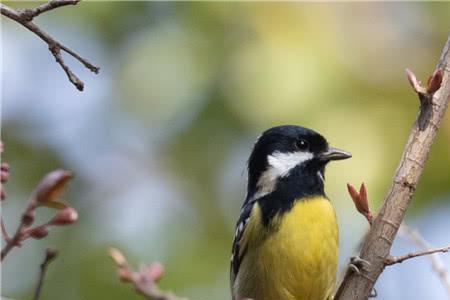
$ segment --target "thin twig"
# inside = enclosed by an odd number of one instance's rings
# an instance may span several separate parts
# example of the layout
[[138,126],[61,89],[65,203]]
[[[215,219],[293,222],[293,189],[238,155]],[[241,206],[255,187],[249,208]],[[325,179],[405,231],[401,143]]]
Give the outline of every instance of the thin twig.
[[32,21],[34,17],[36,17],[43,13],[54,9],[62,6],[71,5],[76,5],[80,0],[52,0],[39,6],[31,9],[26,9],[18,10],[21,16],[29,21]]
[[436,248],[422,251],[418,251],[399,256],[389,256],[386,260],[385,265],[389,266],[394,264],[401,263],[406,260],[417,257],[424,256],[440,252],[445,253],[449,251],[450,250],[450,246],[446,246],[444,247]]
[[[429,256],[429,257],[433,271],[435,272],[441,281],[447,292],[450,298],[450,274],[442,260],[440,254],[436,253]],[[411,241],[423,250],[426,250],[432,248],[430,244],[426,241],[418,231],[412,228],[405,224],[402,224],[399,231],[399,235],[404,237]]]
[[[7,254],[15,247],[19,247],[24,240],[29,237],[37,238],[41,238],[47,235],[42,232],[37,232],[34,237],[30,228],[34,221],[37,206],[46,206],[60,209],[55,217],[62,213],[66,213],[65,218],[66,224],[70,224],[76,221],[77,217],[75,210],[68,207],[63,210],[65,204],[59,201],[59,196],[62,192],[67,182],[73,177],[71,172],[59,169],[51,172],[46,175],[37,186],[28,201],[26,208],[22,214],[20,222],[14,234],[6,243],[1,252],[1,261],[3,261]],[[45,225],[54,225],[49,223]],[[43,226],[37,226],[41,228]]]
[[129,265],[124,255],[118,250],[114,248],[109,248],[109,256],[112,258],[118,269],[118,273],[119,279],[123,282],[127,282],[132,283],[135,289],[146,298],[150,300],[188,300],[185,298],[180,298],[171,292],[163,291],[158,288],[157,283],[163,275],[163,267],[160,263],[155,263],[151,265],[142,265],[138,271],[134,271]]
[[5,241],[6,242],[8,243],[11,239],[11,238],[8,233],[3,219],[3,217],[4,216],[0,217],[1,229],[1,231]]
[[428,81],[427,89],[422,89],[420,84],[411,71],[407,73],[408,79],[420,100],[419,113],[412,128],[395,176],[378,215],[375,219],[363,244],[359,257],[370,263],[370,267],[362,269],[360,273],[347,270],[344,278],[335,296],[334,300],[364,300],[368,298],[378,278],[385,268],[385,261],[389,254],[393,242],[404,217],[421,175],[430,150],[436,136],[439,127],[446,111],[450,97],[450,35],[441,53],[439,61],[433,74]]
[[47,248],[45,253],[45,257],[43,262],[41,263],[40,268],[40,272],[38,282],[35,291],[34,295],[33,300],[39,300],[41,293],[43,283],[49,264],[56,258],[58,254],[57,250]]
[[37,203],[36,198],[33,193],[29,200],[26,208],[22,215],[21,220],[18,226],[14,235],[9,240],[1,251],[1,262],[5,258],[8,253],[15,247],[20,246],[23,239],[25,230],[32,224],[34,220],[35,210],[37,207]]
[[99,72],[100,68],[94,65],[90,62],[56,40],[32,22],[33,18],[43,13],[56,8],[67,5],[76,5],[81,0],[52,0],[45,4],[39,6],[33,9],[16,10],[0,3],[0,8],[1,14],[19,23],[40,37],[48,46],[50,51],[59,65],[60,65],[65,72],[70,82],[74,84],[78,90],[82,91],[84,88],[84,84],[71,70],[64,61],[61,54],[61,50],[64,51],[76,59],[88,69],[96,74]]

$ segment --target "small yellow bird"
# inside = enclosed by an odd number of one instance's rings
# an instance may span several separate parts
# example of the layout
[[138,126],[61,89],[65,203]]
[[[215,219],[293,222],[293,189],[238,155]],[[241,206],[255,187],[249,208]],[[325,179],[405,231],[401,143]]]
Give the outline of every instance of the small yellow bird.
[[350,158],[350,153],[329,146],[325,138],[315,131],[300,126],[287,125],[272,128],[264,132],[256,142],[248,162],[248,181],[247,194],[238,219],[232,250],[231,267],[231,287],[233,300],[245,299],[262,300],[327,300],[332,298],[336,274],[338,254],[338,228],[334,209],[324,191],[324,169],[329,161]]

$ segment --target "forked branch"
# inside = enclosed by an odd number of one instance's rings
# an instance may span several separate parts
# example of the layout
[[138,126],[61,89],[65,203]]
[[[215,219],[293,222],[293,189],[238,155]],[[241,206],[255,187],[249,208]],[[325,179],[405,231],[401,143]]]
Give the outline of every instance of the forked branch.
[[4,4],[0,3],[0,8],[1,14],[22,25],[41,38],[48,46],[50,51],[59,65],[60,65],[65,72],[70,82],[75,85],[76,88],[81,91],[84,89],[84,84],[71,70],[66,64],[61,54],[62,50],[73,57],[81,63],[88,69],[96,74],[99,72],[100,68],[94,65],[69,48],[59,42],[52,37],[35,24],[33,23],[33,19],[41,14],[62,6],[71,5],[75,5],[81,0],[52,0],[33,9],[28,9],[16,10]]
[[130,282],[138,292],[148,299],[153,300],[187,300],[187,298],[180,298],[171,292],[163,291],[158,288],[157,283],[162,277],[164,272],[163,266],[157,262],[150,265],[142,265],[138,271],[134,271],[129,265],[124,255],[118,250],[114,248],[109,248],[109,255],[117,266],[119,279],[123,282]]

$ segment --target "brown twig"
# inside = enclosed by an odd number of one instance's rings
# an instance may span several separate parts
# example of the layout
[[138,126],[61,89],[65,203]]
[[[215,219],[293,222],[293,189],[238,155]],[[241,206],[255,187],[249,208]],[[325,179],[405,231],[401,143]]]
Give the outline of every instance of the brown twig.
[[40,272],[38,281],[33,298],[33,300],[39,300],[41,293],[43,283],[49,264],[56,258],[58,254],[57,250],[47,248],[45,252],[45,256],[43,261],[40,266]]
[[[437,274],[443,285],[447,291],[447,292],[450,297],[450,273],[446,268],[439,254],[435,253],[430,255],[429,257],[433,271]],[[402,224],[399,231],[399,235],[411,241],[415,244],[421,249],[425,251],[433,247],[426,241],[418,231],[404,224]]]
[[334,300],[362,300],[368,298],[376,281],[385,268],[385,262],[390,252],[391,246],[403,219],[422,172],[432,144],[434,140],[443,117],[446,111],[450,97],[450,35],[443,50],[435,71],[428,82],[428,87],[424,90],[411,72],[408,72],[408,78],[419,97],[421,103],[418,116],[412,128],[401,159],[396,174],[379,213],[375,219],[361,249],[360,258],[370,263],[370,268],[364,268],[359,272],[346,271],[345,276],[335,296]]
[[88,69],[96,74],[99,72],[100,68],[92,64],[86,59],[82,57],[72,50],[56,40],[32,22],[33,18],[43,13],[62,6],[71,5],[75,5],[81,0],[52,0],[47,3],[31,9],[16,10],[0,3],[0,8],[1,14],[19,23],[34,33],[47,43],[50,51],[55,58],[57,62],[65,72],[70,82],[74,84],[78,90],[82,91],[84,88],[84,84],[71,70],[65,63],[61,54],[61,50],[64,51],[76,59]]
[[8,253],[15,247],[20,247],[21,243],[24,238],[24,234],[25,230],[31,226],[34,220],[35,212],[36,207],[37,209],[37,203],[33,195],[29,200],[26,208],[22,215],[20,223],[15,233],[9,240],[1,251],[1,262],[5,258]]
[[440,252],[445,253],[449,251],[450,250],[450,246],[446,246],[444,247],[436,248],[422,251],[418,251],[399,256],[388,256],[385,262],[386,267],[387,266],[394,265],[394,264],[401,263],[406,260],[417,257],[429,255]]
[[6,227],[4,223],[3,217],[1,217],[0,220],[1,226],[1,230],[3,237],[5,241],[6,242],[8,243],[11,239],[11,238],[8,233],[6,229]]
[[39,6],[31,9],[26,9],[18,10],[19,13],[23,18],[29,20],[27,21],[32,21],[34,17],[36,17],[43,13],[54,9],[62,6],[71,5],[76,5],[80,0],[52,0]]
[[163,267],[160,263],[155,263],[151,265],[142,265],[138,271],[134,271],[129,265],[124,255],[118,250],[114,248],[110,248],[108,252],[110,257],[111,257],[117,266],[119,279],[123,282],[127,282],[132,283],[134,287],[137,291],[148,299],[155,300],[188,300],[185,298],[180,298],[171,292],[163,291],[158,288],[157,283],[163,275]]
[[[64,203],[59,200],[59,196],[63,190],[66,183],[72,176],[71,172],[64,170],[55,170],[44,177],[38,185],[28,201],[28,203],[23,213],[19,224],[14,235],[8,238],[5,245],[1,251],[1,262],[14,247],[20,247],[22,242],[26,239],[30,237],[37,239],[45,237],[48,233],[48,226],[55,225],[61,225],[74,223],[77,219],[76,211],[70,207],[66,207]],[[45,206],[59,209],[53,218],[48,222],[42,225],[32,228],[31,227],[34,221],[37,206]]]

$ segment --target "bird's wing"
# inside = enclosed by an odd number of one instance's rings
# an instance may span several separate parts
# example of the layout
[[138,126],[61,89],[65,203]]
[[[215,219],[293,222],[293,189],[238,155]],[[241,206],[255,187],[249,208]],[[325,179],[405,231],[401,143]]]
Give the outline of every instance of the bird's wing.
[[231,264],[230,268],[231,282],[232,284],[238,272],[242,257],[246,249],[246,245],[243,242],[243,236],[246,229],[247,224],[250,218],[252,210],[256,201],[246,201],[243,206],[241,210],[240,216],[237,222],[235,235],[232,248]]

